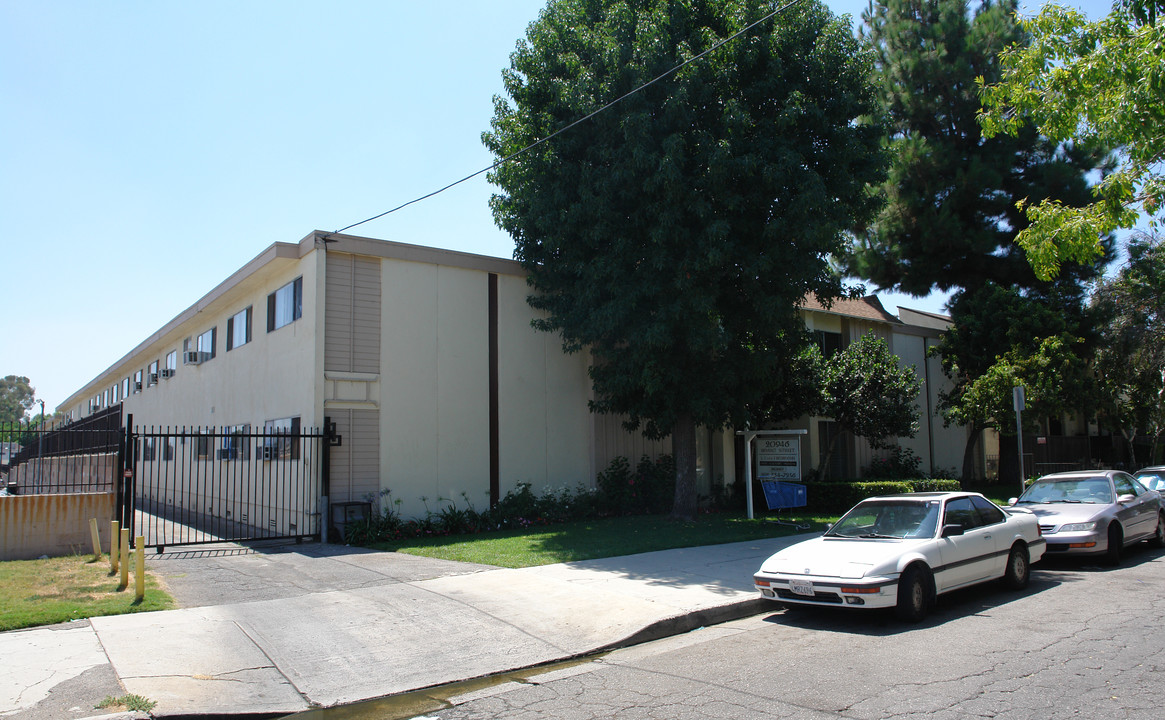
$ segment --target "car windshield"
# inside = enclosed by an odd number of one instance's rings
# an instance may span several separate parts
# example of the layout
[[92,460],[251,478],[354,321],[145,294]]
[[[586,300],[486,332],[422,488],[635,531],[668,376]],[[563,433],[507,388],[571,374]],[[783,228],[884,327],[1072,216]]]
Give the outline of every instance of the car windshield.
[[1107,478],[1041,479],[1032,484],[1019,498],[1018,503],[1040,504],[1061,503],[1112,504],[1113,500],[1111,484]]
[[829,537],[862,538],[930,538],[935,536],[939,511],[939,501],[880,500],[867,500],[857,505],[839,520],[825,535]]
[[1159,491],[1165,491],[1165,474],[1156,472],[1151,473],[1139,473],[1134,477],[1148,489]]

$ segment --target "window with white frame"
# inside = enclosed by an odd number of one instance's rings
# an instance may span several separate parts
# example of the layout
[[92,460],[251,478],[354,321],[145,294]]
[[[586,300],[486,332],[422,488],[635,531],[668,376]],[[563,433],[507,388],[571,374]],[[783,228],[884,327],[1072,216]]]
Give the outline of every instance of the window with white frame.
[[289,324],[300,318],[302,314],[302,276],[282,287],[268,295],[267,331],[270,332]]
[[297,416],[266,421],[264,429],[263,447],[259,454],[261,459],[267,460],[284,459],[299,459],[300,455],[299,443],[300,439],[300,418]]
[[171,378],[176,374],[177,360],[177,351],[175,350],[168,353],[165,359],[165,366],[162,373],[164,378]]
[[252,315],[252,308],[250,306],[228,318],[226,336],[226,350],[228,351],[246,344],[251,341]]

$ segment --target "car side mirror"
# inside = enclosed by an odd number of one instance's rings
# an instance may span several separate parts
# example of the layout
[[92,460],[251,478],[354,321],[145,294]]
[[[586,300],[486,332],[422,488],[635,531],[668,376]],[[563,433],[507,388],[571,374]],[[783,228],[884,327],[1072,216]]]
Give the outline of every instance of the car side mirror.
[[1118,504],[1124,504],[1135,501],[1136,496],[1131,494],[1122,494],[1117,499]]
[[964,527],[960,524],[947,524],[942,527],[941,537],[945,538],[947,537],[960,536],[964,535]]
[[1008,506],[1013,506],[1017,504],[1018,498],[1014,497],[1010,497],[1007,502]]

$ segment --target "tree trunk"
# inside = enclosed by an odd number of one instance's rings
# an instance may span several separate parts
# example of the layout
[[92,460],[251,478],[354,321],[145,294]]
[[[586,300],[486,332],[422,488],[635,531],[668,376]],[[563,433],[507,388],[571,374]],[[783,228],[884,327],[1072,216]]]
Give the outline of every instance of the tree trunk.
[[1128,463],[1131,469],[1135,470],[1137,466],[1134,440],[1137,434],[1135,429],[1130,432],[1121,432],[1126,442],[1126,447],[1128,454]]
[[961,477],[963,483],[971,482],[974,478],[975,458],[975,450],[980,436],[982,432],[982,428],[976,425],[972,425],[965,447]]
[[696,440],[696,430],[693,416],[689,414],[681,414],[671,432],[673,453],[676,469],[676,483],[673,510],[671,515],[673,519],[689,521],[696,519],[698,503],[696,484],[696,467],[697,463]]

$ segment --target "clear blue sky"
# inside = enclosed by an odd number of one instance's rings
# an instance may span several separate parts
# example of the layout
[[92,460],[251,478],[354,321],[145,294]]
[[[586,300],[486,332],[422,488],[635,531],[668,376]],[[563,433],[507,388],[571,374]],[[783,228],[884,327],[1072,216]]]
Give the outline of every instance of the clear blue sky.
[[[545,0],[438,3],[372,0],[146,2],[61,0],[0,0],[0,217],[5,235],[0,248],[0,294],[6,306],[0,320],[0,375],[27,375],[50,410],[275,241],[295,242],[315,229],[335,231],[486,167],[493,159],[480,143],[510,52]],[[510,258],[512,241],[494,226],[487,204],[492,188],[480,177],[433,199],[352,230],[354,234]],[[859,17],[866,1],[829,0],[835,12]],[[908,306],[940,312],[943,298],[903,301]],[[1088,12],[1106,13],[1109,2],[1087,0]]]

